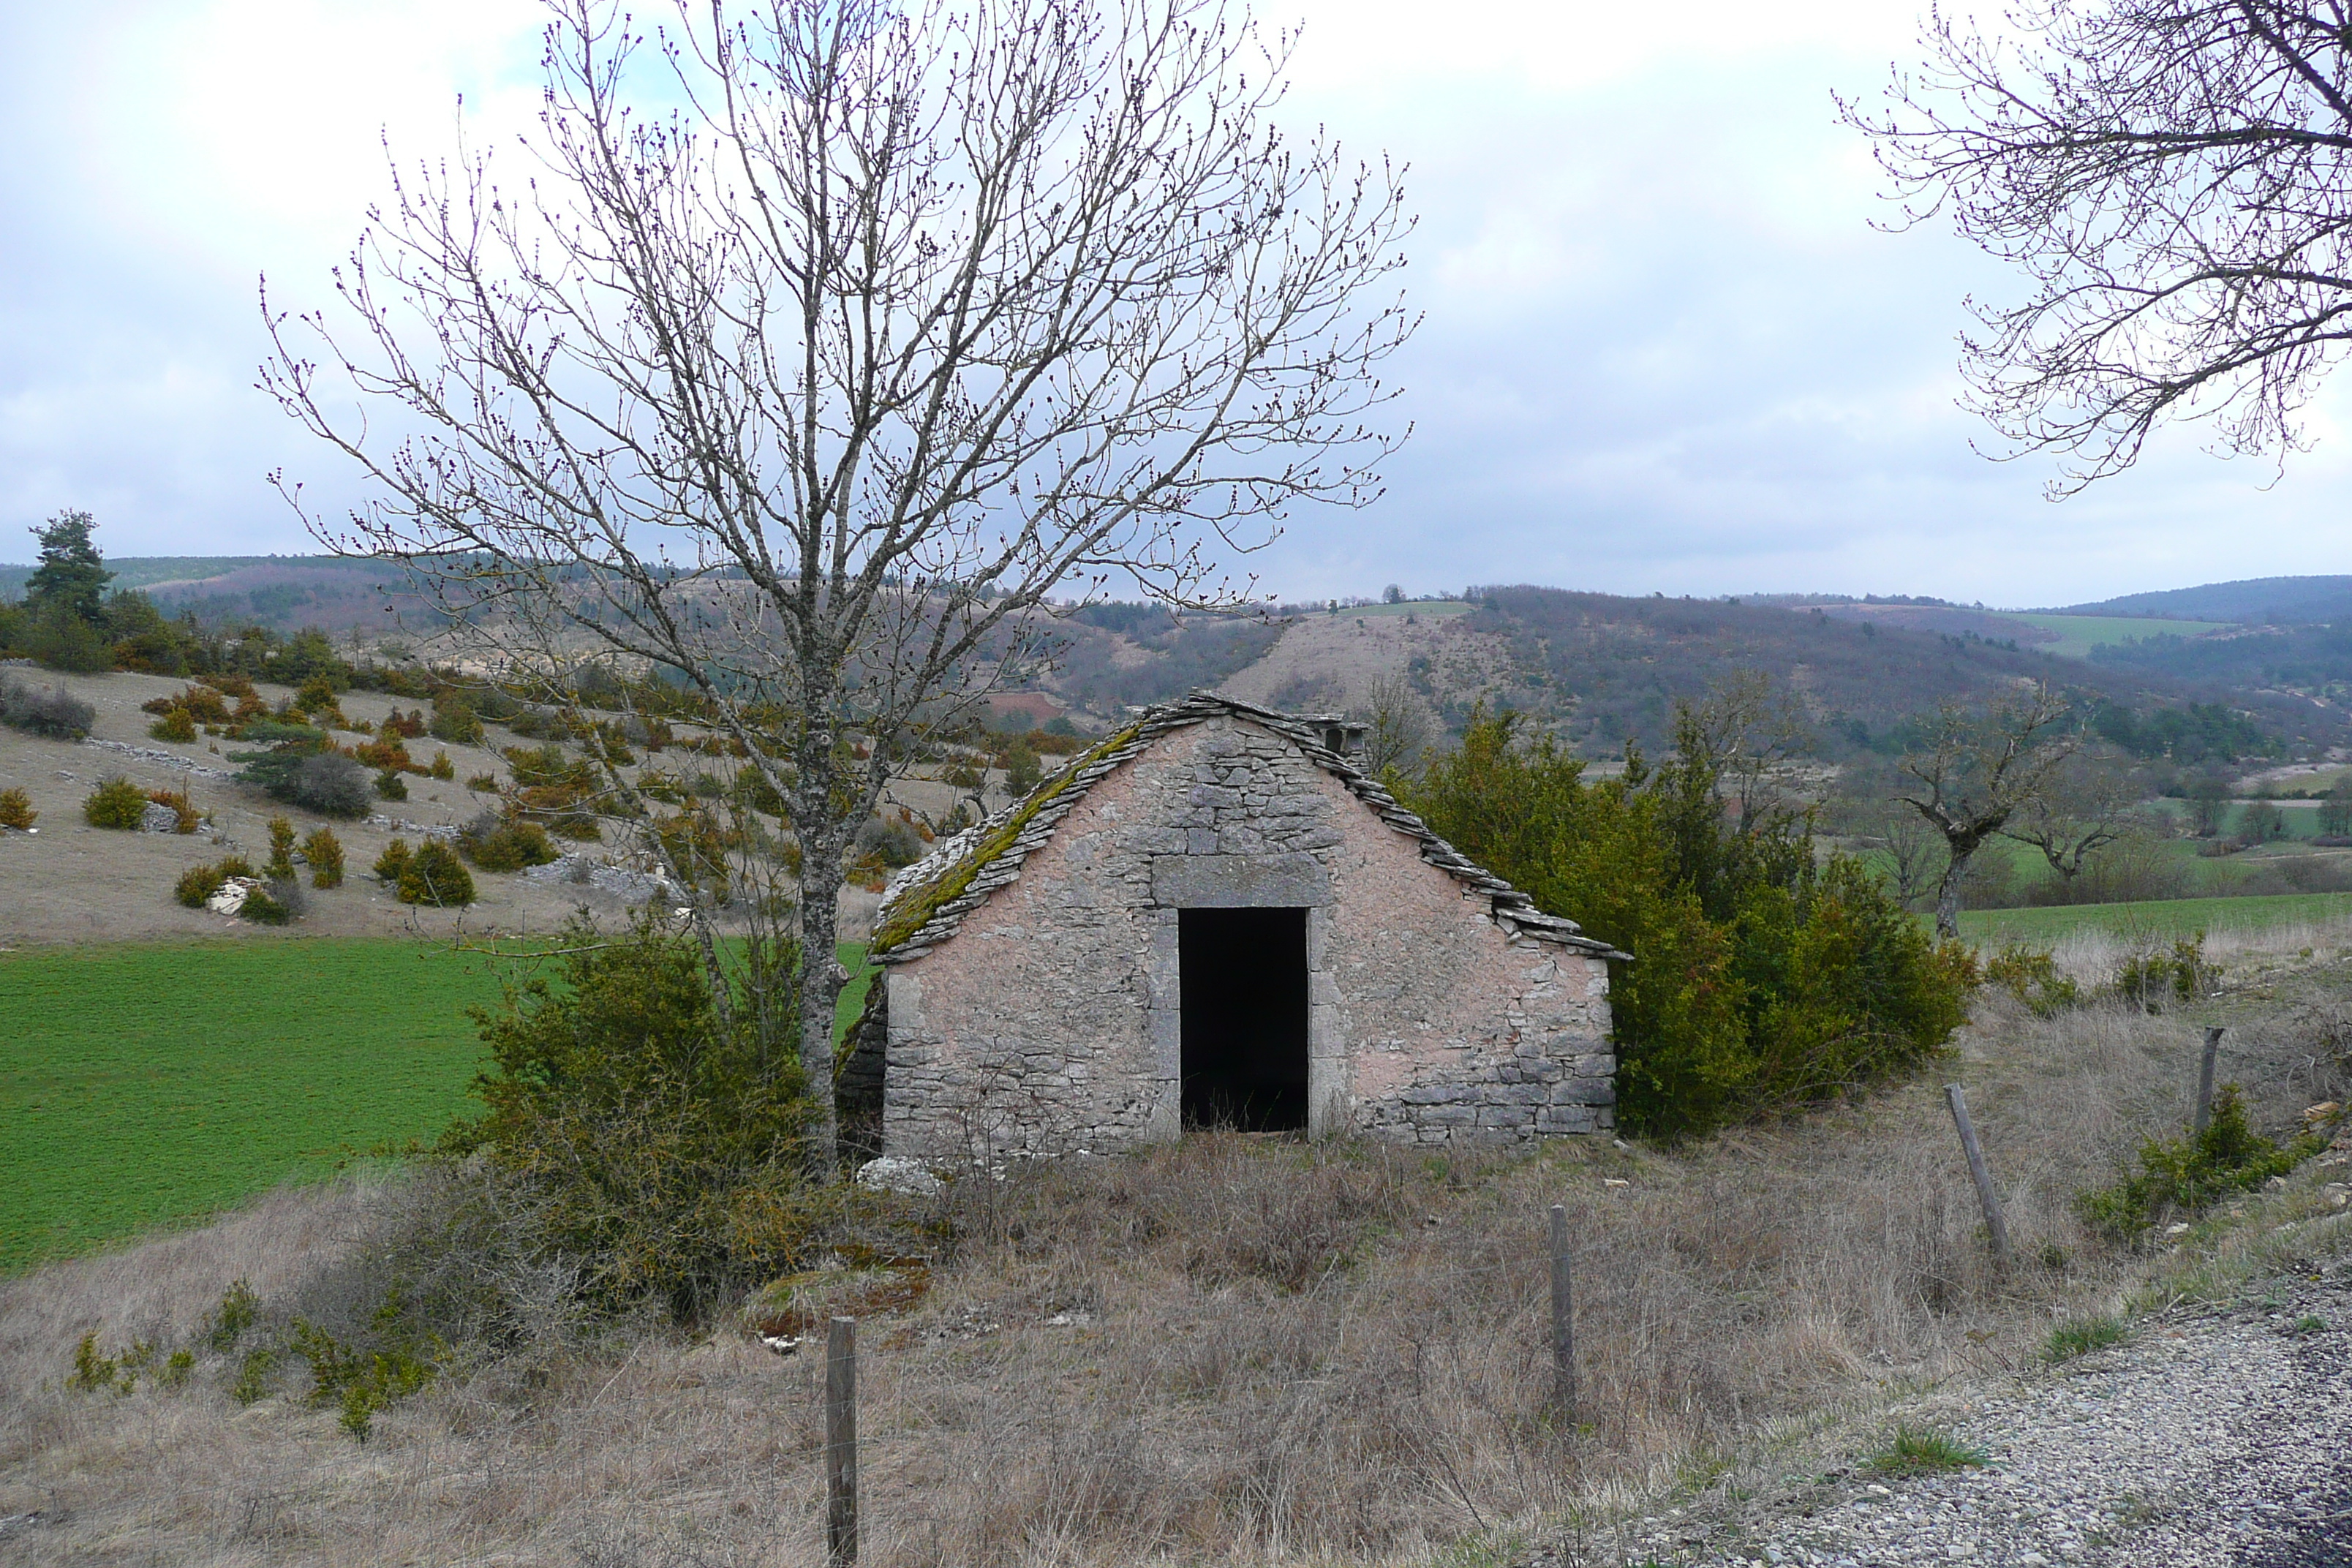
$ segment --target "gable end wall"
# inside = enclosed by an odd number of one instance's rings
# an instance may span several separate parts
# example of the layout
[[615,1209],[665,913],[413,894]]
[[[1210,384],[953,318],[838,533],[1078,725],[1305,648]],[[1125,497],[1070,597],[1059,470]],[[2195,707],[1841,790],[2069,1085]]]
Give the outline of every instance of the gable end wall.
[[1605,963],[1582,951],[1507,932],[1487,914],[1486,899],[1420,857],[1418,841],[1389,826],[1281,734],[1240,718],[1221,717],[1170,732],[1091,789],[1019,871],[938,947],[889,969],[881,1136],[889,1151],[934,1159],[1006,1152],[1105,1152],[1177,1136],[1181,1055],[1177,924],[1181,908],[1271,905],[1308,909],[1310,1131],[1436,1143],[1603,1131],[1614,1122]]

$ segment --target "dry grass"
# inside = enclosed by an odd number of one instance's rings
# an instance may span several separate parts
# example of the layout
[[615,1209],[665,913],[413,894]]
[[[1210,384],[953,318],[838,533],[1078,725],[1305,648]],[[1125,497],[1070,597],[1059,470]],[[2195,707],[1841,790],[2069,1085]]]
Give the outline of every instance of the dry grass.
[[[1483,1156],[1207,1137],[1138,1158],[1074,1162],[962,1182],[936,1220],[954,1224],[927,1300],[863,1330],[866,1562],[897,1565],[1411,1560],[1469,1538],[1495,1542],[1616,1514],[1703,1476],[1779,1419],[2030,1361],[2056,1317],[2116,1310],[2143,1268],[2083,1233],[2069,1205],[2146,1131],[2185,1115],[2200,1037],[2190,1021],[2091,1008],[2048,1021],[1990,1008],[1943,1072],[1860,1104],[1672,1152],[1586,1142]],[[776,1358],[732,1331],[701,1343],[645,1331],[619,1349],[553,1351],[451,1380],[382,1416],[364,1447],[292,1398],[236,1406],[215,1360],[182,1393],[79,1395],[61,1386],[78,1337],[185,1339],[234,1277],[281,1300],[404,1202],[400,1187],[282,1194],[214,1228],[51,1268],[0,1289],[0,1511],[49,1513],[6,1539],[16,1562],[803,1563],[818,1560],[818,1364]],[[1549,1421],[1543,1215],[1554,1201],[1572,1213],[1584,1401],[1575,1431]],[[2023,1262],[2004,1279],[1987,1263],[1976,1204],[1937,1088],[1965,1080]],[[2257,1111],[2283,1121],[2305,1081],[2283,1078]],[[2300,1022],[2266,1025],[2274,1055],[2302,1047]]]

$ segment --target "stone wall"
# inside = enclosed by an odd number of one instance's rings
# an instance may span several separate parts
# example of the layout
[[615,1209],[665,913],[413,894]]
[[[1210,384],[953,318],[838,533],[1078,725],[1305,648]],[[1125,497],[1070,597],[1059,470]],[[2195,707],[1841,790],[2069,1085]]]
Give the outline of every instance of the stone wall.
[[1237,716],[1172,730],[1090,788],[1012,880],[964,918],[952,938],[887,970],[887,1022],[866,1043],[887,1053],[881,1134],[891,1152],[942,1159],[966,1152],[1105,1151],[1176,1136],[1180,1113],[1179,910],[1185,907],[1297,906],[1307,910],[1310,1132],[1434,1142],[1600,1131],[1613,1124],[1605,963],[1583,949],[1528,935],[1494,918],[1487,897],[1422,858],[1420,840],[1388,825],[1283,733]]

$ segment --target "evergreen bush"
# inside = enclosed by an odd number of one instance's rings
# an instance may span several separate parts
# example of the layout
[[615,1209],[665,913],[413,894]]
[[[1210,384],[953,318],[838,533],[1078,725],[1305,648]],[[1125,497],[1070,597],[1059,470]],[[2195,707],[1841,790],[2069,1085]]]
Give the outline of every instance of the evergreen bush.
[[453,851],[439,838],[428,838],[406,857],[396,881],[399,902],[459,908],[475,900],[475,888],[469,872]]
[[405,801],[408,797],[408,792],[404,782],[398,772],[387,769],[375,775],[374,791],[377,796],[387,801]]
[[120,774],[104,778],[83,803],[83,814],[89,826],[106,829],[136,831],[142,826],[149,802],[146,793]]
[[1587,783],[1582,763],[1547,740],[1518,745],[1513,717],[1475,713],[1458,750],[1432,758],[1419,782],[1390,781],[1401,798],[1464,853],[1525,889],[1542,910],[1578,921],[1587,933],[1634,956],[1610,965],[1620,1116],[1627,1128],[1661,1135],[1699,1132],[1751,1113],[1822,1100],[1911,1068],[1938,1052],[1962,1020],[1974,965],[1958,943],[1939,947],[1856,860],[1840,854],[1817,861],[1808,814],[1758,807],[1730,810],[1728,778],[1718,717],[1685,707],[1678,710],[1675,760],[1654,768],[1632,747],[1622,775]]
[[149,729],[150,738],[160,741],[180,743],[193,742],[197,737],[196,721],[184,707],[173,707]]
[[[623,939],[578,928],[557,984],[533,979],[499,1014],[477,1013],[495,1066],[477,1085],[486,1114],[450,1130],[444,1152],[480,1158],[527,1197],[544,1252],[584,1263],[583,1293],[607,1309],[659,1301],[683,1321],[701,1317],[730,1294],[799,1264],[827,1197],[806,1181],[803,1145],[810,1109],[794,1045],[798,1031],[789,979],[743,990],[722,1013],[695,944],[641,919]],[[797,966],[790,951],[769,954],[768,969],[785,977]]]
[[0,826],[23,831],[31,830],[38,815],[26,791],[16,786],[0,790]]
[[292,857],[296,843],[296,831],[291,822],[284,816],[274,816],[267,820],[266,827],[270,846],[270,855],[265,865],[265,875],[274,881],[292,879],[295,871]]
[[405,870],[412,853],[404,838],[394,837],[372,866],[373,874],[383,880],[396,884]]
[[321,827],[306,836],[301,842],[301,854],[311,868],[313,888],[327,889],[341,886],[344,879],[345,858],[343,846],[331,829]]
[[483,725],[472,703],[465,694],[449,690],[436,699],[429,731],[434,738],[452,743],[478,744],[484,741]]
[[492,872],[513,872],[529,867],[551,863],[561,858],[545,830],[534,824],[506,819],[493,813],[483,813],[461,832],[458,842],[461,853],[481,869]]
[[2250,1189],[2290,1170],[2327,1146],[2326,1135],[2307,1132],[2283,1146],[2255,1131],[2246,1119],[2237,1085],[2227,1085],[2216,1094],[2205,1129],[2171,1140],[2146,1139],[2138,1153],[2137,1171],[2127,1171],[2115,1185],[2084,1194],[2076,1200],[2079,1212],[2093,1226],[2121,1239],[2132,1239],[2175,1215],[2191,1215],[2221,1197]]

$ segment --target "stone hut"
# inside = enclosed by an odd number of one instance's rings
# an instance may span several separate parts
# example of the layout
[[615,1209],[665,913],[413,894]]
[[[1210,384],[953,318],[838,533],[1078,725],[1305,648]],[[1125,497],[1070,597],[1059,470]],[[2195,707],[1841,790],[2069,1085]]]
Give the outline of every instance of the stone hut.
[[1622,956],[1456,852],[1352,763],[1364,731],[1337,715],[1287,715],[1199,691],[1144,713],[1007,809],[949,841],[892,881],[878,914],[873,952],[886,971],[872,991],[839,1083],[845,1135],[867,1150],[924,1158],[1115,1150],[1175,1138],[1189,1124],[1442,1142],[1603,1131],[1614,1122],[1606,959]]

